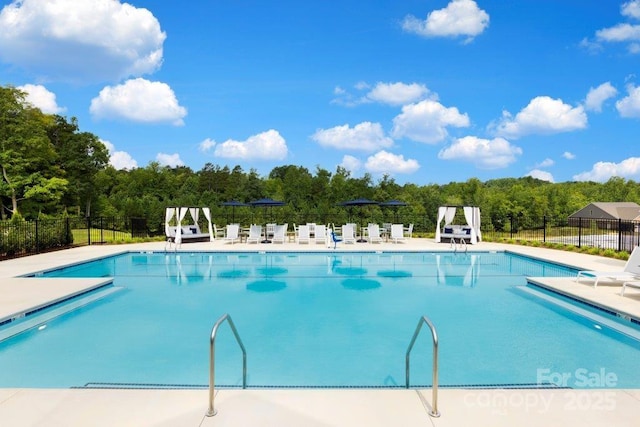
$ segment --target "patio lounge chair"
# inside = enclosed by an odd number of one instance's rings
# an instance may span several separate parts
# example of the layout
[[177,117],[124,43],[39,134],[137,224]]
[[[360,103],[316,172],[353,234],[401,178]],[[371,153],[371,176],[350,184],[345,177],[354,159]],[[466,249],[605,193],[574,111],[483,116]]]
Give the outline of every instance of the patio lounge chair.
[[640,247],[636,246],[632,252],[622,271],[609,271],[587,270],[579,271],[576,278],[576,282],[580,282],[580,278],[588,278],[594,280],[593,286],[596,287],[602,278],[612,281],[640,281]]
[[309,226],[307,225],[302,225],[298,226],[298,231],[297,242],[298,244],[303,243],[310,243],[310,235]]
[[405,241],[404,230],[403,224],[392,224],[391,229],[391,233],[390,237],[393,242],[393,243],[397,243],[401,241]]
[[213,224],[214,234],[214,239],[223,239],[225,236],[225,230],[223,229],[218,228],[216,224]]
[[369,224],[367,233],[368,235],[369,243],[382,243],[382,238],[380,234],[380,228],[378,224]]
[[251,225],[249,230],[249,234],[246,241],[248,243],[259,243],[262,239],[262,226],[253,224],[254,225]]
[[226,234],[223,240],[226,242],[231,242],[232,245],[236,241],[240,242],[239,231],[239,225],[237,224],[228,224],[226,227]]
[[346,225],[342,225],[342,240],[345,244],[348,243],[354,243],[356,242],[355,233],[355,227],[351,224],[344,224]]
[[272,240],[273,243],[279,243],[284,244],[287,230],[288,228],[288,223],[286,223],[282,225],[275,225],[274,230],[274,232]]
[[412,237],[412,234],[414,225],[412,222],[408,227],[404,227],[404,232],[409,239],[413,238]]
[[631,287],[640,289],[640,281],[628,281],[624,283],[623,284],[620,294],[622,296],[624,296],[625,291],[627,287]]
[[325,225],[318,224],[314,224],[314,239],[315,243],[320,244],[327,244],[327,240],[326,227]]

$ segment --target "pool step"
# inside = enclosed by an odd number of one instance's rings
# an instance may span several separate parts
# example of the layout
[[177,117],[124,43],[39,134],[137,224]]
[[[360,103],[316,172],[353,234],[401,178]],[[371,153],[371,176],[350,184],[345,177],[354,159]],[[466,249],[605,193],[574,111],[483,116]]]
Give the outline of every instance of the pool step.
[[640,341],[640,330],[627,326],[616,321],[583,308],[561,299],[537,290],[529,286],[516,286],[515,288],[523,292],[534,296],[547,302],[563,308],[571,312],[594,322],[594,327],[599,328],[603,326],[627,336],[635,340]]
[[57,304],[53,305],[49,308],[45,307],[32,313],[23,314],[15,318],[8,324],[0,328],[0,342],[6,339],[30,329],[45,326],[44,324],[52,319],[103,298],[123,289],[122,287],[109,286],[92,292],[83,294],[79,297],[73,298],[61,304]]

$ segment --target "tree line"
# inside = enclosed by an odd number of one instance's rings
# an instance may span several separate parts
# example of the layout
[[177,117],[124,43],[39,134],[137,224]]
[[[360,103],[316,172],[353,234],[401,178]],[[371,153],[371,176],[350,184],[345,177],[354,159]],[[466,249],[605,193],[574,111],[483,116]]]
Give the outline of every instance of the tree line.
[[[245,202],[267,197],[286,202],[286,206],[277,209],[277,218],[305,218],[322,222],[322,217],[352,215],[339,206],[340,202],[361,197],[378,201],[401,200],[409,206],[400,208],[401,218],[420,219],[423,224],[436,225],[438,207],[444,205],[473,205],[481,208],[483,224],[492,224],[498,229],[509,216],[516,216],[522,220],[547,217],[566,217],[591,202],[640,201],[640,185],[632,180],[614,177],[604,183],[588,182],[551,183],[529,177],[496,179],[483,182],[474,177],[462,182],[420,185],[409,183],[399,185],[389,174],[374,182],[372,176],[353,177],[349,171],[339,166],[334,172],[318,166],[312,171],[297,165],[284,165],[273,168],[267,176],[260,176],[257,171],[208,163],[197,172],[186,166],[170,167],[152,161],[147,166],[128,170],[117,170],[110,165],[108,151],[98,136],[81,130],[76,118],[45,114],[25,101],[26,94],[11,86],[0,87],[0,181],[1,219],[17,218],[40,219],[69,215],[80,216],[117,216],[146,218],[152,223],[161,223],[167,206],[209,206],[217,222],[228,220],[229,210],[220,205],[224,202],[234,200]],[[367,210],[367,216],[388,217],[389,212],[377,207]],[[240,215],[265,214],[244,209]]]

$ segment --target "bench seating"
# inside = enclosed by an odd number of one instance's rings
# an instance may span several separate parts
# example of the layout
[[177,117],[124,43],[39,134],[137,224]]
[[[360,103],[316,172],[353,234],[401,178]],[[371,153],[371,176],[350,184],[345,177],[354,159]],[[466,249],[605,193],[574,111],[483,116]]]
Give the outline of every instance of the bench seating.
[[[182,225],[181,227],[182,231],[181,235],[182,243],[195,242],[203,242],[210,241],[210,237],[209,233],[202,233],[198,225]],[[175,243],[176,232],[177,226],[170,226],[168,230],[167,240],[171,242]]]
[[462,238],[468,241],[472,240],[471,239],[471,230],[472,230],[470,226],[462,225],[454,225],[450,224],[450,225],[445,226],[441,234],[441,239],[448,239],[449,242],[453,238],[458,239]]

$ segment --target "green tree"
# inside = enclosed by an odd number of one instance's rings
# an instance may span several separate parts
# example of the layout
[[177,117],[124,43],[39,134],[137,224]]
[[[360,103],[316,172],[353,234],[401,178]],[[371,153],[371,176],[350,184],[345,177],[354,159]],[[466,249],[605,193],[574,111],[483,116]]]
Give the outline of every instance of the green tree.
[[58,161],[60,170],[64,173],[64,178],[68,180],[69,186],[66,196],[68,207],[76,206],[79,212],[81,206],[84,206],[84,212],[86,216],[91,216],[91,204],[97,194],[97,182],[98,172],[105,169],[109,161],[107,149],[97,136],[88,132],[80,132],[77,120],[74,116],[69,122],[63,116],[55,115],[52,123],[47,130],[48,137],[58,153]]
[[[10,207],[3,206],[2,217],[6,216],[5,209],[9,211],[12,215],[19,212],[19,202],[26,200],[37,201],[48,203],[55,202],[61,198],[68,183],[65,179],[60,177],[60,170],[56,168],[57,154],[47,135],[46,130],[51,121],[51,116],[47,116],[26,102],[25,93],[15,88],[9,86],[0,88],[0,195],[10,200]],[[30,212],[32,216],[36,212]]]

